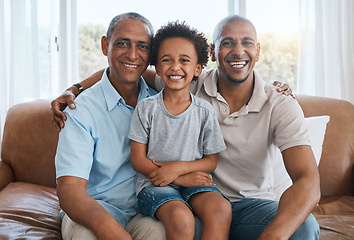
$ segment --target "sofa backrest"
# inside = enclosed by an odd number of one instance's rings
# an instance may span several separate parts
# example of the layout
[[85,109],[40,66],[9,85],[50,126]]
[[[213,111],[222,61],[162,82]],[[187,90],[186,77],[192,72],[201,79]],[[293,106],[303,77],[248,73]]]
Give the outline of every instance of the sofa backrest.
[[52,116],[50,106],[50,101],[46,100],[38,100],[30,102],[15,105],[8,110],[4,128],[1,152],[1,159],[12,167],[14,173],[15,181],[20,181],[37,184],[45,186],[56,187],[55,170],[55,165],[54,161],[57,143],[59,135],[52,123]]
[[[51,122],[52,116],[50,108],[50,101],[42,100],[29,102],[16,105],[9,109],[4,127],[1,156],[2,160],[12,166],[16,181],[21,181],[54,187],[56,186],[55,175],[55,166],[54,161],[58,137],[59,135],[55,129]],[[298,100],[304,112],[305,117],[329,115],[331,118],[327,126],[319,168],[321,180],[321,188],[322,196],[353,195],[354,139],[354,105],[346,101],[321,97],[305,96],[298,96]]]
[[353,195],[353,180],[354,152],[354,105],[346,101],[342,100],[321,97],[307,96],[298,96],[298,101],[303,110],[305,117],[328,115],[331,117],[327,127],[323,144],[322,153],[319,168],[321,184],[321,193],[323,197],[347,195]]

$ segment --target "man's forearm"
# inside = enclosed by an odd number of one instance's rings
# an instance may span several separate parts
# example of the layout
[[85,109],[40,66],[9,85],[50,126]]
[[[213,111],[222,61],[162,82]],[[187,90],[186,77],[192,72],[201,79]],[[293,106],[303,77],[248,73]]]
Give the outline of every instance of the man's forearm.
[[63,186],[58,189],[58,193],[59,201],[60,205],[63,210],[73,221],[86,227],[91,230],[96,234],[97,230],[96,229],[101,222],[111,218],[114,220],[99,203],[78,187],[73,185],[71,186]]
[[[320,199],[320,194],[319,175],[311,148],[308,146],[299,146],[283,151],[283,156],[286,168],[293,181],[293,185],[284,192],[280,199],[277,213],[275,218],[261,236],[261,239],[288,239],[307,218]],[[264,237],[266,236],[273,236],[270,238]]]
[[89,88],[99,81],[100,81],[105,70],[106,69],[102,69],[96,72],[84,79],[80,82],[80,85],[85,89]]
[[[92,74],[78,83],[81,85],[81,86],[83,90],[82,91],[87,89],[91,87],[96,83],[101,80],[103,74],[105,70],[106,69],[102,69]],[[78,87],[77,87],[73,85],[73,86],[68,87],[65,91],[68,91],[72,93],[77,97],[81,92]]]
[[92,231],[98,238],[104,235],[109,231],[116,234],[118,234],[114,232],[124,231],[123,227],[121,227],[119,223],[110,215],[107,212],[98,202],[86,193],[86,184],[85,180],[73,177],[62,177],[58,179],[57,192],[59,198],[59,202],[61,207],[68,216],[75,222],[79,224],[84,226]]
[[277,213],[275,218],[266,230],[265,233],[269,232],[273,237],[272,239],[279,239],[274,237],[274,234],[281,236],[285,239],[289,239],[290,237],[306,219],[309,215],[318,202],[319,196],[319,192],[314,184],[308,184],[309,180],[303,179],[297,181],[289,188],[285,191],[280,199]]

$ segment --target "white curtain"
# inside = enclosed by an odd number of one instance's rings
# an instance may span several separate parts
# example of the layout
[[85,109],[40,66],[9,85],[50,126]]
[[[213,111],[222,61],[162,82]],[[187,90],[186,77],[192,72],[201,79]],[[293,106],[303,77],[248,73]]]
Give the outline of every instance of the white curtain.
[[7,111],[12,105],[23,102],[39,99],[51,99],[57,96],[74,81],[78,80],[77,33],[77,0],[38,0],[0,0],[0,141],[2,138],[2,133]]
[[38,29],[37,12],[38,6],[37,0],[28,1],[20,0],[11,0],[13,1],[0,0],[0,81],[1,85],[0,106],[1,132],[2,134],[3,125],[8,108],[16,103],[32,99],[38,96],[39,88],[38,78],[39,70],[38,39]]
[[[0,141],[2,138],[2,129],[5,114],[5,110],[7,105],[7,83],[5,77],[7,75],[6,72],[5,61],[6,63],[5,56],[5,15],[4,2],[0,0]],[[0,149],[0,155],[1,153],[1,147]]]
[[354,104],[354,38],[354,1],[350,0],[300,0],[300,19],[299,54],[297,88],[297,93],[311,95],[322,96],[347,100]]

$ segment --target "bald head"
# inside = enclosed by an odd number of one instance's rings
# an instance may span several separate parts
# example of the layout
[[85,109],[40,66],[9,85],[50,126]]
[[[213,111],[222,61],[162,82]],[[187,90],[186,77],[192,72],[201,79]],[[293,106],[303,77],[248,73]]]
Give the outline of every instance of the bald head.
[[243,17],[238,15],[231,15],[233,16],[229,16],[221,20],[216,26],[213,33],[213,43],[215,44],[218,39],[220,39],[221,35],[222,35],[222,31],[225,25],[232,22],[243,22],[247,24],[255,33],[256,36],[256,30],[254,26],[251,21],[246,18]]

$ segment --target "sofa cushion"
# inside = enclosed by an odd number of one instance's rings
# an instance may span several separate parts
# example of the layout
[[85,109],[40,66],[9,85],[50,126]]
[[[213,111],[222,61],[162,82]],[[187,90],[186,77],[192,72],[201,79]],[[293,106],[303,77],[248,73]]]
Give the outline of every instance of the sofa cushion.
[[353,224],[354,218],[354,196],[338,196],[334,197],[323,198],[318,206],[314,208],[312,212],[316,218],[320,226],[321,230],[321,240],[344,239],[354,239],[354,228]]
[[352,169],[354,165],[354,126],[353,122],[354,116],[354,106],[349,102],[342,100],[320,97],[299,95],[297,98],[300,105],[304,113],[305,117],[319,116],[326,115],[330,116],[330,120],[327,126],[323,147],[321,159],[319,166],[321,193],[322,197],[346,195],[349,196],[353,195],[352,190]]
[[319,216],[315,215],[316,219],[320,226],[320,240],[334,240],[338,239],[343,240],[350,240],[354,239],[353,221],[353,217],[348,215],[344,216],[332,215],[321,215]]
[[[327,124],[330,118],[329,116],[317,116],[315,117],[310,117],[305,119],[309,134],[311,143],[311,147],[313,151],[316,161],[318,167],[320,160],[322,151],[322,147],[326,129]],[[288,187],[292,185],[292,181],[285,168],[283,161],[282,156],[279,150],[276,153],[275,165],[273,169],[274,173],[274,192],[276,195],[276,200],[279,200],[282,194]]]
[[[312,213],[318,215],[350,215],[354,218],[354,197],[352,196],[335,196],[333,197],[328,197],[322,198],[318,206],[313,209]],[[354,225],[353,227],[353,232],[354,230]]]
[[60,208],[55,188],[41,186],[33,184],[21,182],[12,182],[0,192],[0,239],[61,239],[60,220],[59,214]]

